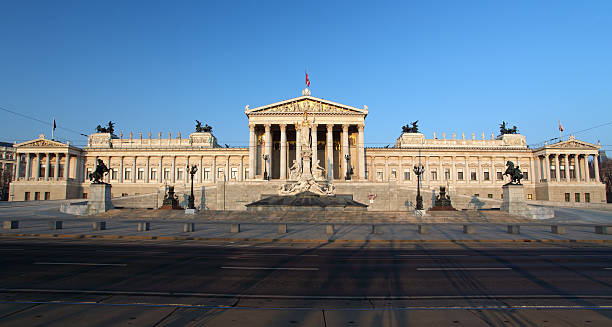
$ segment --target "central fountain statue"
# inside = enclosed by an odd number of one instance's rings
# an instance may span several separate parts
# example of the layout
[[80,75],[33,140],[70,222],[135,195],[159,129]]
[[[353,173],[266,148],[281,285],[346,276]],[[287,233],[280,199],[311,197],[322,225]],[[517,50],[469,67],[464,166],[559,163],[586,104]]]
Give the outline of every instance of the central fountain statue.
[[[301,162],[295,162],[290,170],[290,176],[291,182],[283,185],[279,189],[279,195],[293,195],[308,191],[320,195],[335,195],[335,186],[329,182],[327,185],[320,185],[313,176],[312,171],[312,149],[311,128],[313,128],[313,123],[309,120],[307,111],[305,109],[302,123],[295,124],[299,127],[301,141]],[[315,169],[318,172],[319,167],[317,162]]]

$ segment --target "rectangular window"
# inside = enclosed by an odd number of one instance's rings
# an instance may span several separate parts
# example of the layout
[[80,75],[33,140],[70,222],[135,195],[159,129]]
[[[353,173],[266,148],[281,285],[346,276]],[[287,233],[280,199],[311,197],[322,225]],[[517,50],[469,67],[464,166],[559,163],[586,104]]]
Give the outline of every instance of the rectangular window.
[[570,202],[570,193],[565,193],[565,202]]
[[448,180],[446,181],[450,180],[451,172],[450,174],[450,169],[445,169],[445,180]]
[[164,168],[163,175],[163,179],[167,181],[168,180],[170,179],[170,168]]
[[59,174],[58,174],[59,176],[57,177],[63,178],[64,176],[64,166],[65,165],[61,164],[59,166]]
[[575,193],[575,202],[580,202],[580,193]]
[[144,168],[138,168],[137,175],[137,179],[140,180],[144,180]]
[[560,178],[562,179],[566,179],[567,175],[566,174],[565,168],[564,166],[560,166]]
[[585,193],[584,195],[585,201],[583,202],[590,203],[590,193]]
[[397,173],[396,169],[392,169],[391,172],[391,178],[395,180],[397,179]]
[[379,170],[378,172],[377,170],[377,179],[378,181],[382,181],[383,179],[383,172]]
[[233,167],[232,169],[231,167],[231,179],[233,180],[237,180],[238,174],[238,168]]
[[550,175],[551,179],[552,179],[556,178],[556,169],[554,165],[551,165],[550,168]]
[[204,180],[210,180],[211,178],[211,172],[210,168],[205,168],[204,171]]
[[153,181],[157,180],[157,169],[153,168],[152,170],[151,168],[150,176],[150,180],[154,180]]
[[40,200],[40,192],[35,192],[34,199],[35,200]]
[[50,192],[45,192],[44,195],[44,200],[50,200]]
[[487,194],[488,199],[489,198],[493,198],[493,194]]
[[183,178],[183,170],[181,168],[177,168],[177,172],[176,170],[177,175],[176,180],[182,180]]
[[114,168],[110,170],[111,179],[114,180],[118,179],[117,178],[117,169]]
[[29,201],[30,199],[30,192],[25,192],[24,199],[25,201]]
[[496,179],[501,181],[502,179],[503,181],[503,175],[501,171],[497,171],[496,174]]
[[88,193],[83,193],[82,196],[83,199],[87,199],[88,197]]
[[473,169],[472,168],[471,175],[471,180],[473,181],[477,180],[477,174],[475,170]]
[[526,172],[523,172],[523,179],[525,180],[529,180],[529,175],[528,171],[524,171]]
[[124,175],[124,181],[129,181],[131,178],[131,168],[125,168]]
[[217,179],[222,180],[224,176],[224,168],[218,168],[217,177]]
[[457,173],[457,178],[458,180],[462,180],[464,179],[463,172],[464,171],[459,170]]
[[532,200],[532,194],[527,194],[527,200]]
[[431,179],[432,181],[436,181],[437,179],[437,172],[436,170],[432,170],[431,173]]
[[410,170],[404,170],[404,180],[408,180],[409,182],[410,178]]
[[477,194],[474,194],[475,197],[479,197],[481,195]]
[[489,173],[488,171],[484,171],[484,180],[486,181],[490,180]]

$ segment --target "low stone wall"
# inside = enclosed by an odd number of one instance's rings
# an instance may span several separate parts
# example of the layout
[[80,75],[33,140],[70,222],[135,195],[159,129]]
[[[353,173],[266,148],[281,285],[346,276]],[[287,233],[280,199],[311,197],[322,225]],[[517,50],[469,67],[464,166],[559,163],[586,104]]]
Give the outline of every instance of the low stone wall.
[[112,198],[112,202],[115,207],[124,208],[134,208],[153,209],[158,208],[158,193],[148,193],[150,194],[145,194],[129,196],[120,197]]
[[596,203],[574,202],[567,202],[545,201],[536,200],[532,201],[528,201],[528,204],[543,206],[557,207],[574,208],[591,209],[608,210],[612,210],[612,203]]

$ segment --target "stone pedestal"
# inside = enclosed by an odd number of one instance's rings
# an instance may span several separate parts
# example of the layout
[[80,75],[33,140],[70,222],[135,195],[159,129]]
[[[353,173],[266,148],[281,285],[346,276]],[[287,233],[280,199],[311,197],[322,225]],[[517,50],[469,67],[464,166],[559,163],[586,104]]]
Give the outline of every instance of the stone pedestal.
[[517,184],[507,184],[502,187],[503,193],[503,200],[500,209],[501,211],[505,211],[513,215],[523,216],[527,214],[529,210],[526,203],[524,194],[523,185]]
[[89,191],[89,198],[87,206],[87,214],[90,215],[102,213],[114,208],[111,199],[111,184],[90,184]]

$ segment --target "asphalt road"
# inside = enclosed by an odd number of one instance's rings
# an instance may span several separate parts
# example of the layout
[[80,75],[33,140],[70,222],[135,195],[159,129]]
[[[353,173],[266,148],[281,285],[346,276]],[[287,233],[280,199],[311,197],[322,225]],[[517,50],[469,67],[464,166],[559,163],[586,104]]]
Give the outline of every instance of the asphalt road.
[[[321,319],[304,316],[306,311],[322,313],[320,309],[353,310],[401,309],[426,310],[425,315],[433,315],[432,309],[447,310],[452,307],[467,310],[483,310],[493,307],[517,310],[555,306],[560,310],[582,310],[596,316],[582,321],[610,323],[612,304],[612,247],[603,245],[510,245],[487,246],[455,244],[451,246],[419,245],[398,249],[354,248],[279,248],[263,244],[150,243],[128,242],[21,240],[7,239],[0,242],[0,325],[31,324],[36,315],[30,311],[41,305],[63,304],[81,313],[83,304],[117,304],[139,306],[138,310],[162,309],[151,322],[142,321],[136,325],[183,325],[176,315],[177,306],[203,305],[210,310],[224,308],[274,309],[285,308],[281,313],[294,312],[281,320],[289,325],[319,325]],[[496,326],[483,314],[474,321]],[[237,326],[245,312],[233,315]],[[72,314],[56,321],[63,323],[75,318]],[[231,321],[216,320],[218,324],[232,325]],[[198,311],[200,315],[193,313],[195,321],[206,313]],[[53,325],[48,319],[42,325]]]

